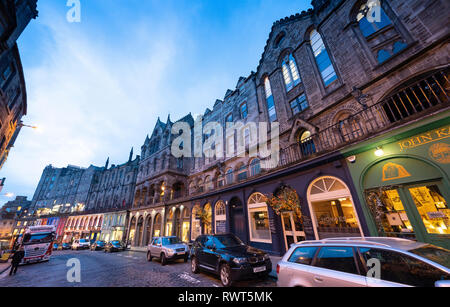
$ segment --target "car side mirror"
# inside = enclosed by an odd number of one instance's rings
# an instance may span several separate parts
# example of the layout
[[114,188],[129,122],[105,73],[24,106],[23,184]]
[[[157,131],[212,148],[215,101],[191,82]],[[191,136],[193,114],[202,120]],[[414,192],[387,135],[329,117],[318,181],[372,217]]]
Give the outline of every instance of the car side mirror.
[[450,288],[450,280],[440,280],[442,281],[438,281],[435,283],[435,287],[438,288]]

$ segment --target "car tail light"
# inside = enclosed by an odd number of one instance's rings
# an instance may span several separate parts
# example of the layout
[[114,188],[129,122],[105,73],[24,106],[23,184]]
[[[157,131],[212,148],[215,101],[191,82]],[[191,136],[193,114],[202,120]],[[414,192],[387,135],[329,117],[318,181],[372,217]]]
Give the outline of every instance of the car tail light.
[[277,269],[276,267],[277,276],[280,272],[280,266],[281,265],[277,264]]

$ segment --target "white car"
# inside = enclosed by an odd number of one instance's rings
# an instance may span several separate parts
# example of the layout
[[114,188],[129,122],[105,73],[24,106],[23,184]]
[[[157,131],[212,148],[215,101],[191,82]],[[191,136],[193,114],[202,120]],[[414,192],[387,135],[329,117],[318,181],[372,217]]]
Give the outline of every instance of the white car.
[[337,238],[317,241],[307,241],[292,245],[277,267],[278,281],[278,287],[430,287],[450,287],[450,251],[432,245],[399,238]]
[[76,239],[72,244],[72,250],[88,249],[90,248],[90,244],[89,240],[83,239]]

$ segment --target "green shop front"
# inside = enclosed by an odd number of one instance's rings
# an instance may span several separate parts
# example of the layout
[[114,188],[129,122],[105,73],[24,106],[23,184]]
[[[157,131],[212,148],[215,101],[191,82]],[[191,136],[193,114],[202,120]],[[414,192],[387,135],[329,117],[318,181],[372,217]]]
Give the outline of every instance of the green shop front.
[[361,202],[371,236],[384,236],[405,238],[433,244],[450,249],[450,182],[449,178],[450,168],[450,112],[446,111],[432,117],[396,130],[349,149],[343,153],[347,158],[349,168]]

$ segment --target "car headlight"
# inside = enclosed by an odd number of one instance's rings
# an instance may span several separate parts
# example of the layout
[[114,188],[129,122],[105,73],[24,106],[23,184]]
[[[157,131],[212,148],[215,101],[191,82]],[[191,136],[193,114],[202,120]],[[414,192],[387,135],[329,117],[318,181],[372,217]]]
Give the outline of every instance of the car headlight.
[[169,254],[173,254],[176,252],[172,249],[169,249],[167,250]]
[[233,262],[239,265],[244,263],[247,262],[247,258],[235,258],[234,257]]

